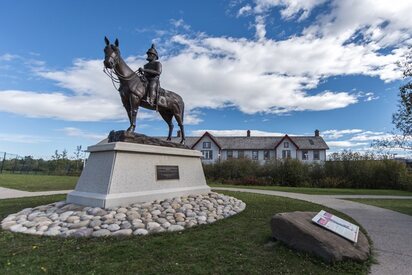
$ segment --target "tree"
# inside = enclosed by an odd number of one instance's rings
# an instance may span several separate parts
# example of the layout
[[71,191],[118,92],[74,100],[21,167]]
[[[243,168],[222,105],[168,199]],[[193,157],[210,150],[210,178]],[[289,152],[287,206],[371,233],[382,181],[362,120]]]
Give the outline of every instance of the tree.
[[76,151],[74,152],[75,158],[76,168],[76,172],[80,171],[79,170],[79,167],[82,162],[82,154],[83,156],[82,146],[80,145],[76,147]]
[[382,149],[383,148],[396,148],[410,150],[412,149],[412,54],[411,52],[406,55],[404,60],[397,63],[398,67],[402,69],[405,83],[399,89],[399,95],[398,108],[396,112],[392,115],[392,122],[394,125],[395,129],[392,133],[392,137],[380,140],[375,140],[372,144],[373,147]]

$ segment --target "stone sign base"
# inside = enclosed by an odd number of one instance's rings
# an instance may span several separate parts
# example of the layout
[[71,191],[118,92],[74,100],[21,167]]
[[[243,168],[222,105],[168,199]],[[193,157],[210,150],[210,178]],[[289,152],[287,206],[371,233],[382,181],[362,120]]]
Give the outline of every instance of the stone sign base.
[[200,159],[201,155],[199,151],[122,142],[97,144],[88,148],[90,155],[74,191],[70,192],[67,197],[67,202],[82,205],[105,208],[109,208],[137,203],[211,192],[206,183]]
[[356,244],[332,232],[313,223],[312,218],[316,216],[316,212],[298,212],[278,213],[272,217],[271,222],[272,237],[284,243],[291,248],[301,251],[312,253],[320,257],[327,262],[330,263],[346,260],[352,260],[362,262],[368,259],[370,252],[370,247],[367,237],[361,232],[359,232],[358,241]]

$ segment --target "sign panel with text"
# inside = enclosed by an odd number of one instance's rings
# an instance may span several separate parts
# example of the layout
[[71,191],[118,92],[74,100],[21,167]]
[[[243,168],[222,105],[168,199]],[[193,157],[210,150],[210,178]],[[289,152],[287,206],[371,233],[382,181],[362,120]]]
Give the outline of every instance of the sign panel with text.
[[329,230],[355,243],[357,242],[359,231],[359,227],[351,223],[325,211],[321,210],[312,220],[312,221],[320,226]]

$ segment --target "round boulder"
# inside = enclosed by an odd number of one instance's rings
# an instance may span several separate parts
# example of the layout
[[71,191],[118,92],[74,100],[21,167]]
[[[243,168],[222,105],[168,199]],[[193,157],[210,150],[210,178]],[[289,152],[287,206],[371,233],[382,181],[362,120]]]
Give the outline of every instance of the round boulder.
[[272,237],[284,243],[288,246],[294,249],[314,254],[320,257],[324,260],[329,263],[345,260],[363,261],[367,260],[370,253],[370,247],[367,237],[361,232],[359,232],[357,244],[352,242],[332,232],[313,223],[312,218],[318,213],[314,212],[290,212],[288,213],[280,213],[273,216],[271,222]]

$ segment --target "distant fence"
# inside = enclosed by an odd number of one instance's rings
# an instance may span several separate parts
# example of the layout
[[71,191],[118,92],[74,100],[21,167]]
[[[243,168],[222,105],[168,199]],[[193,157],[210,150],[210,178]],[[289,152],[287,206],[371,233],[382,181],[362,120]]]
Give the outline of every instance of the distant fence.
[[52,159],[36,158],[32,156],[22,156],[5,152],[0,152],[0,173],[27,174],[59,175],[69,175],[76,176],[80,175],[84,167],[85,159],[67,159],[69,158]]

